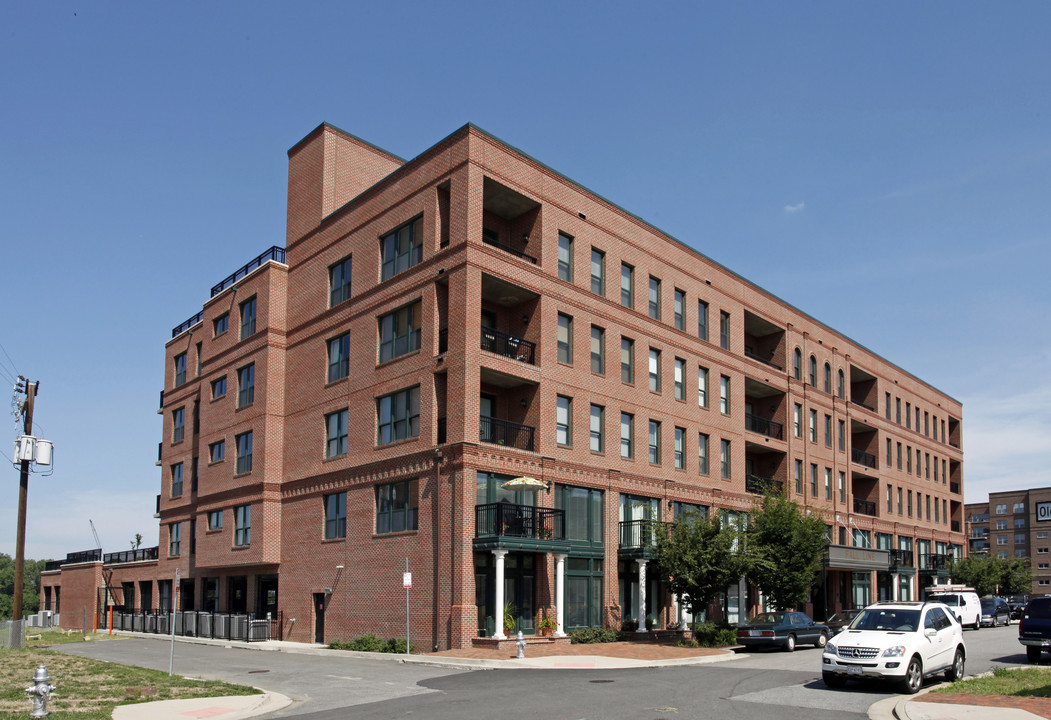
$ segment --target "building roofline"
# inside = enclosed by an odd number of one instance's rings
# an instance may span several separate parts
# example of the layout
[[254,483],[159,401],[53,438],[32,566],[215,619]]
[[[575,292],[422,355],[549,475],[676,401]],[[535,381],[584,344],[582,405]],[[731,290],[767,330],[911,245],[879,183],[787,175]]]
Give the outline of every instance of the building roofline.
[[327,128],[343,135],[373,150],[383,154],[403,164],[407,162],[405,159],[358,136],[328,122],[322,122],[288,150],[287,153],[290,156],[306,143]]

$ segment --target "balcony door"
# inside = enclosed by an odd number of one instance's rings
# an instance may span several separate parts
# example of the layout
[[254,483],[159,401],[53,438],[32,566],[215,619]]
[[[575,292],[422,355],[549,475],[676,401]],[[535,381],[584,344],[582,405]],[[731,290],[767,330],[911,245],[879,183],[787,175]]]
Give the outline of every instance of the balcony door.
[[483,392],[480,396],[480,441],[491,443],[495,442],[495,435],[492,420],[494,416],[496,400],[495,396]]

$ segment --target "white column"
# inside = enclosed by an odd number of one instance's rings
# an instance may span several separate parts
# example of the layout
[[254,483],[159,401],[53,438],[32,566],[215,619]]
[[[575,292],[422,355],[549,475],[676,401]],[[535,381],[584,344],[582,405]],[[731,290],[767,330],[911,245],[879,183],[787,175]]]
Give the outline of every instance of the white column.
[[504,557],[508,551],[506,550],[492,550],[496,560],[495,616],[496,616],[494,639],[501,640],[506,638],[503,632],[503,614],[505,601],[504,594]]
[[555,576],[555,596],[557,627],[554,633],[554,637],[565,637],[564,622],[565,571],[565,562],[567,555],[563,553],[558,553],[553,555],[556,561]]
[[638,632],[642,633],[647,632],[646,623],[646,570],[647,560],[641,559],[637,561],[639,570],[639,615],[640,613]]

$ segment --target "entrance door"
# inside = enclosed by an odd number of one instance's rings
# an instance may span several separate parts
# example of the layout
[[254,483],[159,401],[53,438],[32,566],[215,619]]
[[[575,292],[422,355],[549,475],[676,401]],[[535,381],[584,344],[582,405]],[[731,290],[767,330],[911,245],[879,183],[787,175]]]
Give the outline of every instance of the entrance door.
[[315,593],[313,596],[313,601],[315,613],[315,617],[314,642],[323,644],[325,642],[324,638],[325,628],[325,593]]
[[276,577],[272,576],[264,576],[259,578],[258,584],[257,601],[257,617],[263,618],[268,617],[276,617],[278,600],[278,581]]

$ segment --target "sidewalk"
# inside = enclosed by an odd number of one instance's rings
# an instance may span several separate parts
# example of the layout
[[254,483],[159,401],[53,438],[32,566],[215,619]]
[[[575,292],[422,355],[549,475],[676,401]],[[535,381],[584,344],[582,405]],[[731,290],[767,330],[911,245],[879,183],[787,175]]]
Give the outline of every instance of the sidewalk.
[[[473,648],[407,655],[330,650],[323,645],[271,640],[251,643],[177,636],[175,641],[273,652],[370,658],[379,661],[414,663],[466,669],[605,669],[699,665],[729,661],[747,656],[725,649],[687,648],[666,644],[630,642],[578,645],[529,645],[524,659],[517,659],[516,653],[489,649]],[[949,694],[932,694],[929,690],[918,695],[887,698],[870,706],[868,713],[872,720],[1023,720],[1051,719],[1051,699],[1039,698]],[[187,718],[221,718],[225,720],[239,720],[279,710],[292,701],[276,693],[265,693],[261,696],[237,696],[144,703],[120,706],[114,712],[114,720],[183,720]],[[153,638],[157,635],[125,632],[114,634]]]

